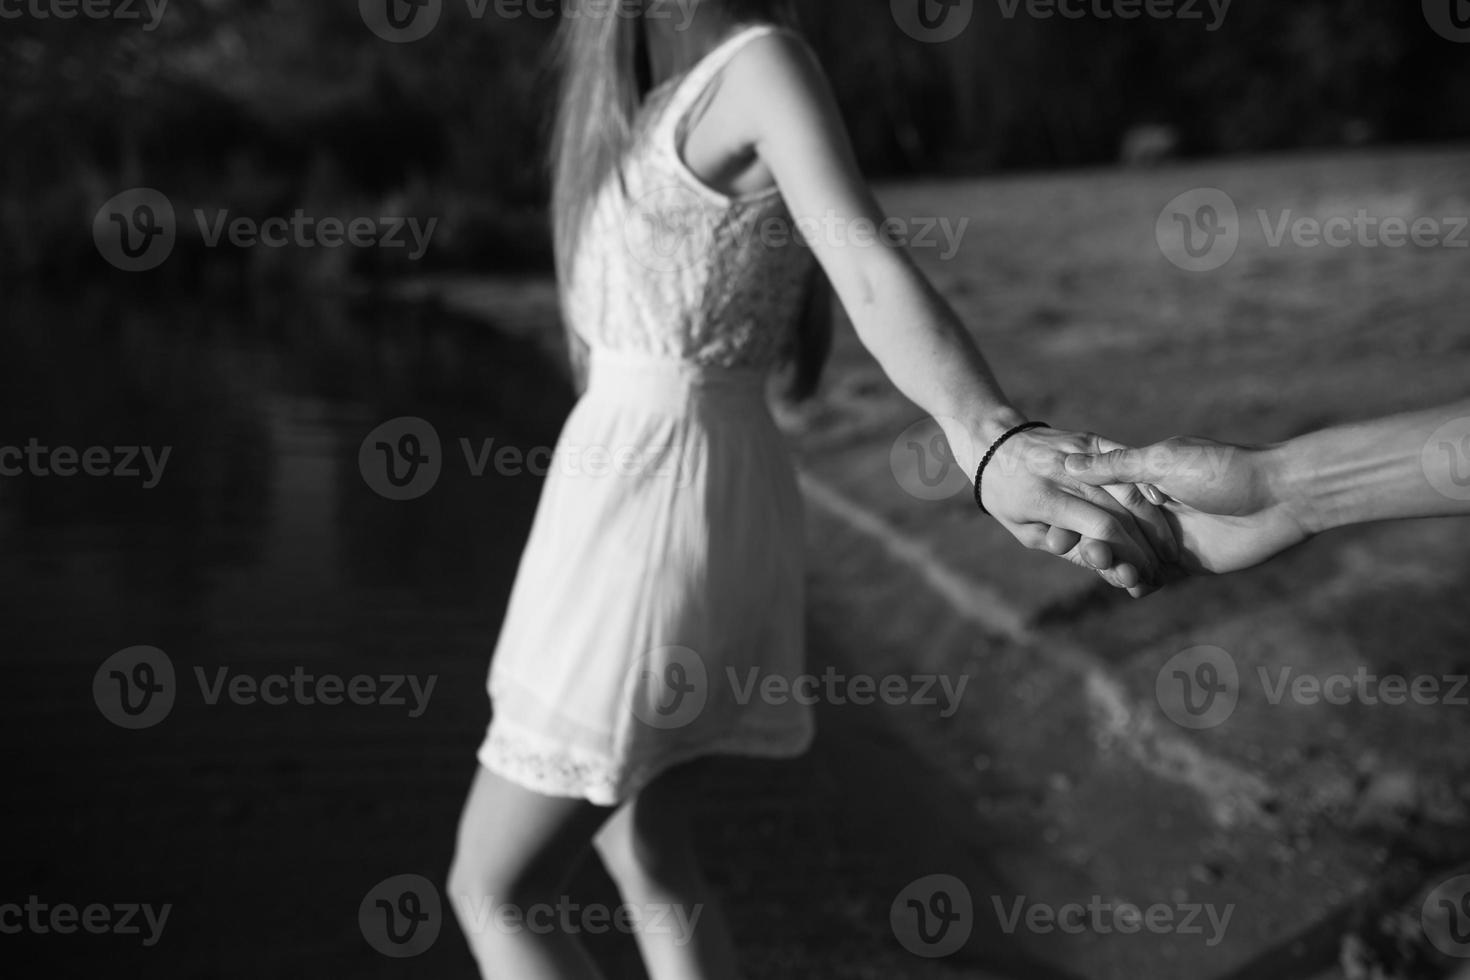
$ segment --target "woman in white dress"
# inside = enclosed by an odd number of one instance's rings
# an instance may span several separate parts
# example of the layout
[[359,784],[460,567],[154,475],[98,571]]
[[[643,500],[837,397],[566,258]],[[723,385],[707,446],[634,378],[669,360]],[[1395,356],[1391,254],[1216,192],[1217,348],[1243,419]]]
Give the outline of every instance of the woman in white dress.
[[493,658],[489,686],[494,712],[460,828],[448,894],[485,976],[520,980],[597,976],[572,927],[507,926],[515,917],[556,906],[568,877],[594,844],[629,906],[675,913],[634,931],[652,980],[705,980],[738,976],[728,937],[695,862],[687,816],[689,762],[719,754],[789,758],[806,750],[813,736],[811,709],[794,699],[761,699],[760,680],[803,673],[803,513],[789,455],[765,403],[765,381],[775,367],[790,366],[796,395],[811,393],[826,352],[828,322],[815,298],[824,272],[864,341],[899,388],[940,422],[959,463],[974,474],[992,449],[977,500],[1025,545],[1066,556],[1139,595],[1174,549],[1167,527],[1134,486],[1095,489],[1065,476],[1066,454],[1102,449],[1097,439],[1026,422],[1005,398],[967,332],[902,250],[860,231],[880,227],[884,218],[862,180],[824,76],[778,0],[581,1],[570,6],[563,29],[563,81],[554,152],[554,216],[564,313],[585,388],[561,435]]

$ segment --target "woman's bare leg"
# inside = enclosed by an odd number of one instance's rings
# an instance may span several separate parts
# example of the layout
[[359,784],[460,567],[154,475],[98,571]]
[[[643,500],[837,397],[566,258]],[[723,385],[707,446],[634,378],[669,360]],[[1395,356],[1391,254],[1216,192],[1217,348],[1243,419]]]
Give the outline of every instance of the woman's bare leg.
[[559,926],[555,918],[542,915],[529,924],[524,918],[534,910],[556,907],[570,876],[589,849],[592,837],[612,812],[583,800],[549,797],[513,784],[481,767],[476,774],[460,823],[456,852],[448,883],[448,896],[486,980],[596,980],[600,975],[577,937]]
[[617,884],[623,900],[641,913],[658,912],[660,920],[646,922],[635,934],[650,980],[737,980],[740,976],[727,923],[709,886],[699,868],[693,844],[691,804],[699,778],[689,766],[662,775],[616,812],[594,839],[597,851]]

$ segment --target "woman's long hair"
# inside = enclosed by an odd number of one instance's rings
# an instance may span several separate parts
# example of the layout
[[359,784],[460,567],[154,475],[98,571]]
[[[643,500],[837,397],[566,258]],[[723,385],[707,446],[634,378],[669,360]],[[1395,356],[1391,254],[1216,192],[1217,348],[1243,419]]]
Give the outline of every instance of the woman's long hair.
[[[595,196],[607,181],[616,178],[632,143],[635,116],[652,85],[652,70],[646,46],[642,10],[645,3],[667,4],[668,0],[616,0],[616,6],[604,0],[575,0],[564,19],[558,36],[559,99],[551,146],[553,232],[557,271],[562,293],[563,318],[579,388],[585,376],[585,350],[572,326],[566,298],[575,251]],[[818,267],[807,284],[788,392],[795,401],[815,393],[832,341],[830,286]],[[717,5],[722,18],[730,24],[771,23],[796,26],[792,0],[696,0],[706,6]]]

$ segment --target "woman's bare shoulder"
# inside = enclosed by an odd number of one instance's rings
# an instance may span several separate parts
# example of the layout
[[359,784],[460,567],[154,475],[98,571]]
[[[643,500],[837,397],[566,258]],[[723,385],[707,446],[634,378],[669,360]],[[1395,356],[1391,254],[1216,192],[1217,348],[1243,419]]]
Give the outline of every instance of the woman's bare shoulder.
[[797,32],[783,28],[759,36],[746,43],[732,59],[726,69],[731,94],[749,111],[757,115],[795,103],[825,102],[830,87],[820,63],[808,42]]

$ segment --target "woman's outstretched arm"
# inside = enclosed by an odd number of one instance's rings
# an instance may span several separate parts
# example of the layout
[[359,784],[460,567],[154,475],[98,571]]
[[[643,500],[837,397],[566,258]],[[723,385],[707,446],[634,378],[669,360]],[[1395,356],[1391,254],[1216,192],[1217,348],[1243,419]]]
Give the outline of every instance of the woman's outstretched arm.
[[[957,462],[973,475],[984,453],[1002,433],[1025,419],[1005,395],[971,336],[901,245],[887,244],[875,233],[887,220],[860,174],[848,136],[824,74],[809,50],[794,37],[776,34],[755,41],[726,68],[726,81],[708,109],[719,134],[749,148],[771,171],[802,233],[830,279],[860,338],[899,389],[935,419],[944,430]],[[1162,560],[1174,555],[1173,535],[1156,509],[1133,486],[1098,489],[1067,475],[1063,461],[1068,453],[1099,450],[1095,436],[1054,429],[1033,429],[1005,441],[986,470],[981,492],[986,508],[1025,546],[1061,554],[1083,566],[1099,568],[1113,585],[1132,587],[1155,582]]]

